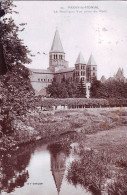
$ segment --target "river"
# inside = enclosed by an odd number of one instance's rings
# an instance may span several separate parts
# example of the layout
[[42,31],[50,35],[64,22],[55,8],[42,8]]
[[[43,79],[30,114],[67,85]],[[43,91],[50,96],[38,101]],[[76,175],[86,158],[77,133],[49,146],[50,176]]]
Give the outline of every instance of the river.
[[40,143],[35,143],[23,146],[16,151],[13,151],[6,154],[3,154],[0,160],[2,177],[1,178],[1,194],[4,195],[71,195],[69,194],[78,195],[89,195],[90,193],[85,191],[80,185],[75,186],[67,182],[66,176],[67,172],[67,168],[70,164],[76,157],[73,152],[73,147],[70,149],[60,149],[60,146],[58,144],[54,144],[39,142]]

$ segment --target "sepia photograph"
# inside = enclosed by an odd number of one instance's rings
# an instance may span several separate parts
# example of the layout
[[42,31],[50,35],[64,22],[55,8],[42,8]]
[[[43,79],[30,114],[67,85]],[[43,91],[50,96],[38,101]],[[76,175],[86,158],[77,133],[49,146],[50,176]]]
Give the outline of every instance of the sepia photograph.
[[0,195],[101,195],[127,195],[127,4],[123,1],[46,1],[0,0]]

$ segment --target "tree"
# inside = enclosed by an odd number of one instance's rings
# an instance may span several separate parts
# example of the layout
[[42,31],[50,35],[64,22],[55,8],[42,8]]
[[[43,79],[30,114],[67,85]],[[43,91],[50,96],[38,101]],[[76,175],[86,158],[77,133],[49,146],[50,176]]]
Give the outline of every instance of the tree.
[[79,82],[77,89],[77,97],[84,98],[86,97],[86,86],[83,80],[81,79]]
[[[8,17],[4,17],[2,20],[1,25],[1,41],[3,46],[4,52],[5,60],[7,67],[8,70],[11,70],[12,67],[18,65],[26,64],[31,63],[31,59],[27,56],[30,55],[30,51],[27,46],[24,45],[23,40],[19,38],[19,32],[21,32],[25,29],[24,28],[25,23],[20,24],[20,27],[15,24],[14,21],[10,15],[9,19]],[[11,9],[14,9],[15,6],[13,4],[11,0],[3,0],[2,3],[3,8],[7,10],[5,11],[10,14],[14,13],[16,12]]]
[[98,90],[99,90],[101,86],[101,82],[99,80],[95,79],[94,79],[91,85],[90,90],[90,97],[93,98],[93,97],[96,98],[98,97]]
[[[34,108],[32,101],[34,101],[34,92],[30,82],[29,75],[29,70],[23,65],[31,62],[31,59],[27,56],[31,54],[30,53],[30,52],[23,42],[18,36],[19,32],[23,30],[19,28],[19,27],[15,25],[14,20],[10,17],[4,17],[2,20],[1,24],[2,28],[1,35],[1,42],[4,52],[4,58],[6,66],[7,69],[6,74],[1,74],[0,77],[0,81],[1,103],[1,118],[0,125],[1,123],[3,133],[9,133],[13,132],[13,123],[16,118],[20,118],[33,106]],[[3,8],[7,10],[5,11],[11,15],[14,11],[11,10],[15,7],[13,4],[11,0],[3,0],[2,3]],[[24,27],[24,24],[19,25]]]
[[113,98],[117,99],[122,98],[126,98],[127,96],[127,83],[124,83],[122,80],[120,81],[112,79],[113,80],[108,80],[103,83],[98,80],[94,80],[94,81],[91,86],[90,90],[90,94],[91,98]]
[[58,98],[67,98],[76,97],[77,90],[77,86],[75,82],[70,82],[67,78],[67,81],[63,76],[63,80],[62,78],[61,82],[59,82],[55,79],[57,78],[54,78],[52,84],[47,87],[47,93],[51,96],[49,97]]

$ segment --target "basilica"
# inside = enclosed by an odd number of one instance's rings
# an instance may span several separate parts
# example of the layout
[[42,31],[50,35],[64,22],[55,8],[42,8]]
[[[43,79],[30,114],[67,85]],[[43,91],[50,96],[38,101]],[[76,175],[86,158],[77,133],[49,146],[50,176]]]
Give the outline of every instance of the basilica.
[[75,63],[74,67],[69,67],[68,65],[68,61],[66,61],[65,54],[61,41],[60,36],[58,30],[56,30],[55,34],[49,55],[49,67],[46,69],[30,69],[30,80],[33,87],[36,95],[41,95],[44,97],[46,97],[46,87],[52,83],[54,77],[59,83],[63,78],[70,80],[68,81],[72,82],[74,81],[78,83],[81,79],[83,81],[86,86],[87,97],[89,97],[89,90],[92,80],[96,77],[97,79],[97,65],[92,54],[90,56],[88,62],[85,61],[83,56],[81,52],[79,54]]

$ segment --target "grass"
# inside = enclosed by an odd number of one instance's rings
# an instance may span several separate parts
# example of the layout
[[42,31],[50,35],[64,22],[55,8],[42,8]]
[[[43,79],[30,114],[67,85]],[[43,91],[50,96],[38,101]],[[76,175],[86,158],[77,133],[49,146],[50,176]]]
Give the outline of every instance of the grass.
[[[79,156],[77,160],[73,161],[68,169],[67,176],[67,180],[71,183],[75,185],[79,184],[84,187],[91,191],[93,195],[101,195],[105,194],[112,195],[126,195],[127,193],[127,159],[126,148],[127,142],[126,138],[127,133],[125,128],[120,132],[116,130],[117,129],[108,132],[108,137],[107,135],[105,139],[105,132],[101,132],[94,135],[90,135],[86,137],[86,141],[84,144],[83,142],[75,149],[74,154]],[[112,131],[115,135],[113,139]]]
[[[92,191],[93,194],[101,195],[105,191],[110,195],[127,195],[127,152],[126,148],[127,144],[127,108],[107,108],[103,109],[93,108],[88,109],[72,110],[46,111],[38,111],[32,112],[22,121],[24,130],[18,129],[17,133],[22,140],[29,139],[30,128],[27,127],[32,127],[31,132],[31,137],[34,135],[34,129],[36,133],[35,136],[47,137],[53,140],[60,140],[66,142],[68,138],[68,131],[73,140],[79,143],[79,147],[75,152],[79,156],[79,160],[73,162],[70,167],[68,171],[68,181],[74,184],[80,184]],[[15,140],[15,136],[13,139]]]
[[97,134],[87,135],[87,138],[85,142],[85,146],[87,147],[91,147],[93,149],[100,151],[104,151],[108,154],[113,155],[115,154],[121,156],[122,153],[124,155],[122,156],[127,156],[126,151],[127,139],[127,127],[125,127],[121,126],[123,127],[118,127],[108,131],[104,131],[96,133]]
[[[42,111],[40,110],[29,113],[26,118],[23,118],[23,120],[18,122],[18,125],[15,125],[16,129],[16,135],[11,135],[14,136],[14,140],[18,139],[15,137],[19,137],[18,141],[16,142],[22,142],[22,140],[25,142],[32,140],[32,137],[40,136],[43,137],[51,137],[55,136],[59,137],[59,135],[68,131],[76,131],[77,133],[81,133],[84,135],[90,134],[94,134],[98,132],[111,130],[119,126],[126,126],[127,122],[127,110],[125,109],[116,109],[114,108],[110,109],[106,108],[108,109],[88,108],[90,109],[70,110],[46,111]],[[33,130],[28,130],[32,127]]]
[[81,132],[85,134],[91,134],[96,133],[102,131],[109,130],[119,126],[125,126],[127,123],[127,119],[126,114],[127,116],[127,110],[125,109],[116,110],[114,109],[100,109],[95,108],[91,109],[87,109],[73,110],[68,110],[48,111],[40,111],[35,113],[35,114],[31,113],[24,122],[26,126],[31,126],[35,129],[40,133],[44,135],[46,134],[47,135],[48,134],[49,136],[54,134],[60,136],[58,135],[67,131],[74,131]]
[[[107,193],[109,195],[126,195],[127,193],[127,138],[127,128],[126,124],[127,118],[127,110],[125,109],[118,110],[112,109],[114,110],[96,110],[92,112],[92,115],[90,115],[91,111],[89,109],[89,114],[88,125],[90,122],[92,128],[90,128],[86,131],[81,131],[86,134],[84,141],[80,143],[79,148],[77,147],[76,156],[78,153],[79,159],[74,161],[68,169],[67,180],[75,185],[79,184],[85,187],[95,195],[99,195]],[[99,123],[98,129],[96,128]],[[93,122],[94,126],[92,126]],[[84,115],[87,116],[87,114]]]

